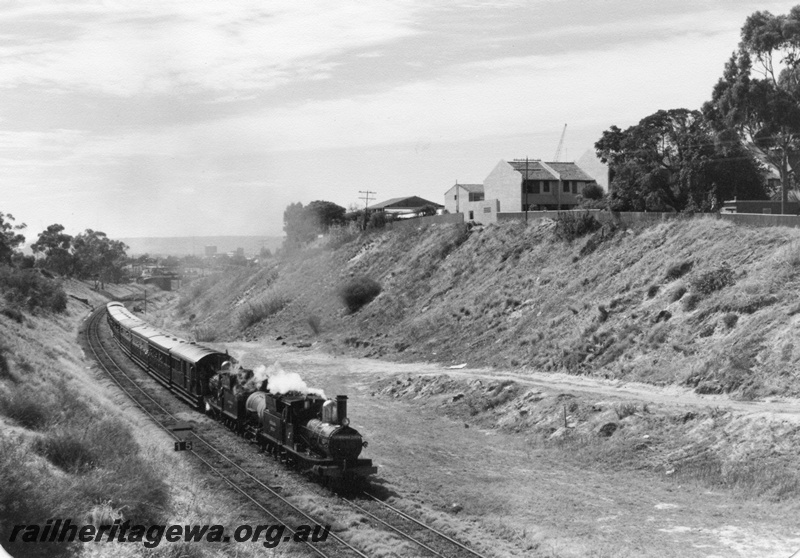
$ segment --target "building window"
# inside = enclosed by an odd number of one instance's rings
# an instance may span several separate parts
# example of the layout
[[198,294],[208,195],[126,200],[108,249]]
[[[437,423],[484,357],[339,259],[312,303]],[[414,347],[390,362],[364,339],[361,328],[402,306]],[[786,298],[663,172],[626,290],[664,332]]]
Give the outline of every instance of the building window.
[[550,193],[550,182],[548,181],[542,181],[542,191],[545,193]]
[[536,180],[525,180],[523,186],[523,193],[534,194],[540,194],[540,181]]
[[474,220],[474,213],[473,211],[469,211],[469,220]]
[[578,192],[578,181],[572,181],[572,192],[573,194],[577,194]]
[[471,192],[469,194],[469,201],[472,202],[483,201],[484,199],[484,193],[480,192],[475,193]]
[[458,199],[458,195],[456,194],[453,199],[457,201]]
[[566,180],[568,181],[563,181],[563,192],[565,193],[569,193],[570,189],[570,181]]

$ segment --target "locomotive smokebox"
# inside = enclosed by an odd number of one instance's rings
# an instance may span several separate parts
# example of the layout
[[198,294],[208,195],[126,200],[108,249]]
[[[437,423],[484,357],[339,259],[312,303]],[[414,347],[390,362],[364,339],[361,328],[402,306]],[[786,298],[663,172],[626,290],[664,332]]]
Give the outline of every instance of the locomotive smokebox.
[[344,395],[337,395],[336,399],[337,419],[338,424],[345,424],[347,421],[347,401],[348,397]]

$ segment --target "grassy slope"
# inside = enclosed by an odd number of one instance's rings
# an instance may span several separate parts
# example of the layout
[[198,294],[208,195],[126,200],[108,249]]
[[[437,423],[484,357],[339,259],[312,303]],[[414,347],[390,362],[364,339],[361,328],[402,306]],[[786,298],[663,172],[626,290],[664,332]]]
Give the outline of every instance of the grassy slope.
[[[91,307],[70,297],[65,312],[59,315],[43,311],[10,313],[22,322],[0,311],[0,492],[0,539],[4,548],[15,557],[34,556],[142,556],[141,544],[9,544],[8,539],[14,524],[41,524],[52,518],[70,518],[74,525],[111,523],[116,517],[149,526],[155,522],[234,525],[241,521],[238,511],[214,490],[204,489],[190,463],[171,451],[172,438],[146,420],[105,378],[92,368],[76,342],[76,332]],[[190,543],[164,544],[148,552],[148,556],[215,556],[218,549]],[[66,281],[65,291],[96,306],[105,304],[106,299],[80,282]],[[263,549],[238,544],[239,556],[263,555]],[[135,287],[107,286],[119,297],[139,291]]]
[[[315,317],[320,325],[318,338],[334,350],[345,350],[360,355],[541,370],[558,370],[662,384],[686,384],[706,392],[727,391],[744,398],[772,394],[799,395],[793,372],[800,357],[793,340],[800,308],[794,294],[800,278],[800,231],[783,228],[751,229],[712,219],[695,219],[615,232],[601,231],[570,243],[555,238],[552,222],[504,224],[469,233],[460,226],[436,226],[418,230],[388,232],[354,240],[336,249],[313,248],[255,271],[247,269],[194,286],[178,306],[180,321],[166,325],[185,330],[215,323],[214,337],[227,338],[284,335],[291,341],[314,340],[308,317]],[[347,279],[364,275],[382,284],[383,294],[354,315],[346,314],[335,292]],[[733,272],[734,284],[704,295],[697,280],[710,273],[720,277],[727,264]],[[676,280],[667,279],[669,268],[687,262],[692,263],[690,271]],[[265,318],[246,328],[242,314],[258,309]]]

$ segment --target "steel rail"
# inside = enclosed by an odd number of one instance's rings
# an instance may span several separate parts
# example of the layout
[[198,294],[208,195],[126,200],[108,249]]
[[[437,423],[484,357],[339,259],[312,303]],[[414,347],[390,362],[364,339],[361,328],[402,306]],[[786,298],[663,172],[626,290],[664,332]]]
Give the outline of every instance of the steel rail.
[[395,532],[426,550],[439,557],[444,558],[444,555],[426,545],[422,542],[416,539],[407,533],[393,526],[365,509],[351,501],[340,497],[342,501],[358,510],[362,513],[370,517],[374,520],[382,524]]
[[483,555],[478,553],[462,543],[434,528],[422,522],[400,510],[382,501],[367,491],[361,493],[374,501],[404,518],[432,532],[460,548],[470,553],[478,558],[488,558]]
[[[160,421],[135,398],[132,393],[119,382],[101,360],[92,342],[89,332],[93,331],[97,340],[97,345],[105,354],[107,359],[112,362],[119,372],[148,399],[166,415],[173,419],[177,418],[144,390],[127,374],[123,371],[104,347],[97,331],[102,309],[96,311],[87,327],[87,342],[97,361],[116,385],[156,424],[176,440],[180,438]],[[233,461],[194,431],[195,438],[230,464],[282,502],[310,521],[316,522],[316,520],[289,502],[274,490]],[[233,488],[278,522],[282,522],[279,518],[226,476],[216,467],[192,449],[191,453]],[[371,558],[336,535],[332,534],[333,539],[362,558]],[[322,558],[331,558],[326,554],[307,541],[301,541]],[[291,534],[297,533],[290,527],[286,526]]]

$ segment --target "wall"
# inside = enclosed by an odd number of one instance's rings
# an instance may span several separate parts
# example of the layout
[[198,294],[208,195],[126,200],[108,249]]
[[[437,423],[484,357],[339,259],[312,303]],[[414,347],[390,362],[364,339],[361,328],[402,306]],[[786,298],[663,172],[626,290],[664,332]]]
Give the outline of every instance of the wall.
[[408,227],[419,227],[434,224],[465,223],[464,215],[460,213],[447,214],[421,217],[394,221],[386,224],[386,229],[399,230]]
[[484,191],[486,200],[498,200],[499,204],[499,211],[515,211],[521,209],[521,205],[522,193],[521,189],[522,181],[522,175],[506,162],[501,160],[486,178],[484,181]]
[[[693,214],[646,212],[612,212],[597,210],[590,210],[600,222],[612,221],[621,222],[626,224],[647,223],[655,223],[673,219],[712,218],[727,220],[740,225],[764,227],[774,226],[800,228],[800,216],[790,215],[754,214],[731,213],[715,214],[703,213]],[[559,216],[559,211],[530,211],[527,216],[528,221],[547,218],[556,220]],[[497,222],[505,222],[514,220],[525,221],[525,212],[504,212],[497,214]],[[579,212],[588,210],[575,210]]]

